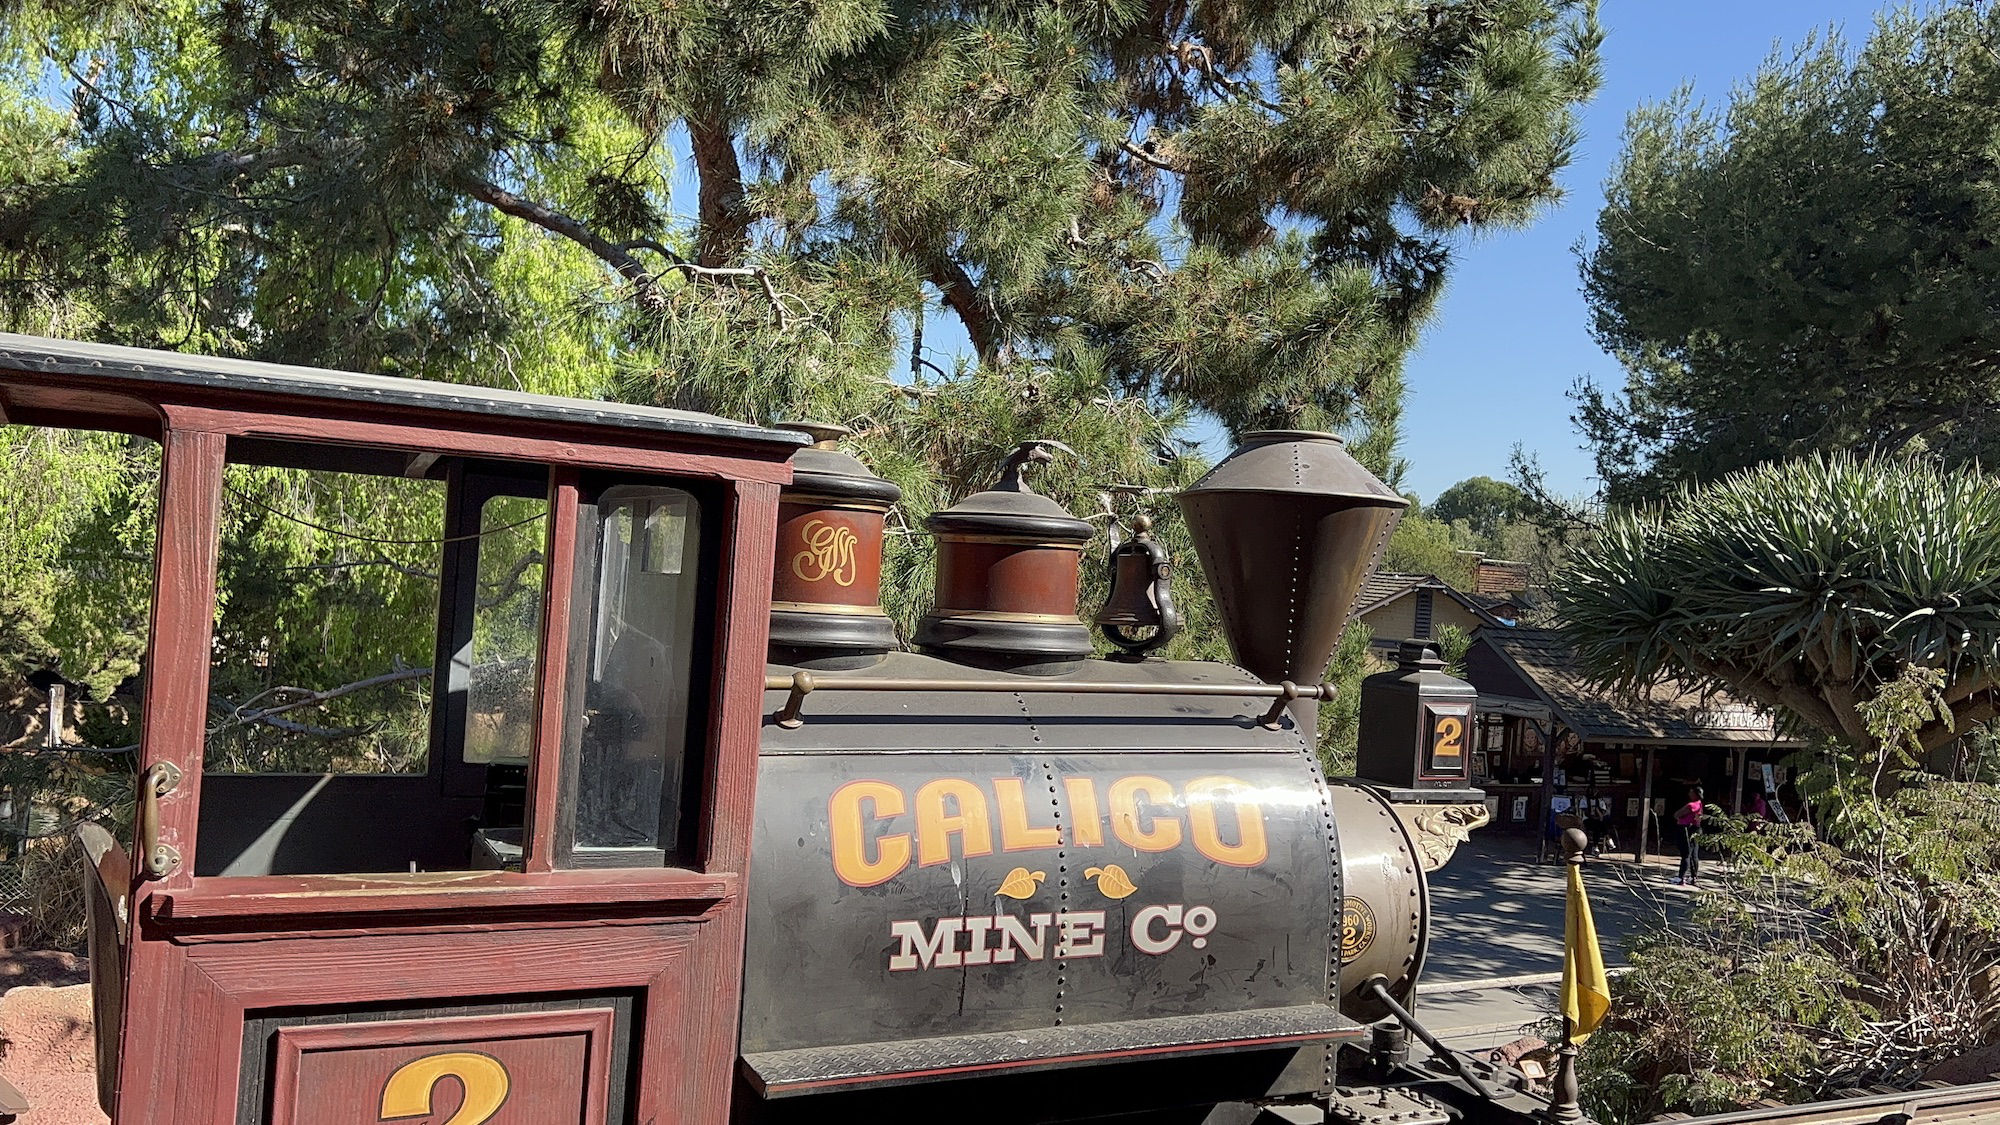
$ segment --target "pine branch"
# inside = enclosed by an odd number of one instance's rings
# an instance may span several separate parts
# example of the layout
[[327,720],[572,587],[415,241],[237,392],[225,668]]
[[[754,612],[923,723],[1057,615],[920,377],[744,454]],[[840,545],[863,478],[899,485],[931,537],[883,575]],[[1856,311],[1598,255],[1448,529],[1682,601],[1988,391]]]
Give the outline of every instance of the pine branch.
[[782,331],[791,328],[798,314],[790,307],[793,302],[803,306],[808,317],[812,311],[801,298],[780,291],[768,270],[755,266],[713,266],[687,261],[656,240],[644,237],[614,244],[578,219],[513,193],[490,182],[467,175],[461,181],[472,196],[502,212],[527,221],[579,244],[602,260],[633,284],[641,308],[654,313],[665,308],[665,298],[658,288],[658,277],[631,253],[637,248],[651,251],[669,260],[664,272],[679,272],[690,279],[746,278],[756,280],[773,309]]
[[580,220],[518,195],[479,177],[467,174],[460,176],[460,183],[471,196],[506,214],[522,219],[578,244],[606,263],[633,285],[639,305],[650,312],[657,312],[665,307],[665,299],[658,289],[657,280],[629,251],[603,237]]
[[1286,112],[1282,106],[1266,99],[1253,81],[1240,80],[1231,76],[1217,65],[1213,48],[1193,40],[1181,40],[1165,46],[1163,54],[1178,65],[1183,74],[1191,72],[1198,73],[1206,83],[1249,101],[1272,113],[1282,115]]
[[1155,168],[1176,173],[1183,173],[1185,169],[1157,155],[1148,148],[1128,139],[1121,141],[1121,149],[1128,154]]

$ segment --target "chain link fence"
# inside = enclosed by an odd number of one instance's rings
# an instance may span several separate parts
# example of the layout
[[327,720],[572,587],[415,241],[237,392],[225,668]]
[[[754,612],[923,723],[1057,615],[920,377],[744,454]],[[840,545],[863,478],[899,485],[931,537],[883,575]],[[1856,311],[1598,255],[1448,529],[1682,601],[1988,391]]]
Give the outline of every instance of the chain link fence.
[[16,855],[0,863],[0,911],[26,920],[21,941],[26,948],[62,950],[83,953],[86,943],[85,855],[73,836],[67,834],[27,841]]

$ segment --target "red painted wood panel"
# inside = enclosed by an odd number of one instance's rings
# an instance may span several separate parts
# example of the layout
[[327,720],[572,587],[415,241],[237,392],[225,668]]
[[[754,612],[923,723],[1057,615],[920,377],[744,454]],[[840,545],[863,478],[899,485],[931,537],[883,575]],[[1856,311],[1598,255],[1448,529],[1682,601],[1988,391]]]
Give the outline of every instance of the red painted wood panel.
[[[221,1029],[201,1026],[192,1040],[183,1024],[190,1014],[184,1002],[186,968],[171,948],[143,936],[140,921],[155,890],[187,888],[192,876],[205,726],[216,558],[215,526],[219,513],[224,453],[224,437],[214,433],[175,431],[165,434],[156,548],[156,568],[139,767],[141,774],[155,762],[172,762],[184,772],[179,787],[159,802],[159,839],[181,851],[181,865],[156,884],[138,878],[145,858],[140,847],[133,847],[134,880],[118,1082],[123,1106],[150,1103],[156,1084],[202,1071]],[[191,1043],[206,1047],[186,1059]],[[129,1110],[121,1125],[140,1125],[130,1119]]]
[[699,975],[713,965],[718,933],[707,923],[580,928],[524,931],[489,930],[440,936],[394,933],[332,938],[326,935],[188,946],[148,942],[163,964],[151,980],[171,1003],[161,1005],[154,1037],[179,1048],[135,1075],[129,1068],[118,1125],[233,1125],[240,1076],[242,1030],[245,1010],[307,1005],[332,1007],[393,1001],[406,1007],[433,1000],[445,1006],[470,996],[639,989],[645,1033],[636,1108],[641,1122],[676,1107],[663,1121],[722,1122],[728,1089],[703,1088],[695,1075],[676,1069],[706,1018],[694,1016],[693,999],[708,992]]
[[[251,411],[180,406],[168,408],[171,424],[238,435],[360,445],[511,460],[712,479],[740,479],[782,483],[791,481],[790,448],[773,448],[767,457],[745,457],[741,446],[718,442],[713,453],[688,452],[699,441],[674,435],[632,435],[635,445],[604,441],[604,432],[591,428],[494,420],[497,433],[481,429],[435,428],[421,423],[369,420],[337,416],[308,417]],[[456,427],[478,425],[486,419],[445,413],[439,419]]]
[[[614,1012],[591,1009],[280,1028],[277,1034],[271,1125],[343,1125],[380,1120],[473,1125],[605,1125]],[[412,1101],[429,1109],[423,1117],[401,1116]]]
[[525,870],[530,873],[553,872],[558,799],[567,722],[568,656],[572,625],[572,596],[576,571],[579,488],[578,475],[574,469],[558,469],[551,472],[549,503],[549,529],[543,597],[544,625],[540,648],[535,743],[528,783]]
[[[255,1009],[392,1003],[405,1008],[507,994],[636,990],[634,1120],[723,1125],[733,1078],[744,925],[741,873],[748,861],[779,483],[790,478],[784,450],[660,438],[672,449],[611,444],[589,428],[473,421],[474,430],[437,431],[389,417],[297,418],[170,404],[160,547],[143,761],[172,760],[187,772],[181,790],[163,804],[163,838],[183,850],[183,867],[161,883],[141,885],[135,898],[119,1125],[233,1125],[245,1011]],[[191,876],[205,709],[224,431],[553,463],[547,611],[538,704],[538,759],[530,780],[527,873],[450,873],[413,876],[324,876],[194,880]],[[580,466],[728,480],[728,527],[719,577],[714,707],[706,744],[698,870],[552,871]],[[333,1059],[338,1049],[298,1038],[295,1093],[308,1105],[311,1081],[344,1088],[401,1059],[401,1045]],[[519,1059],[529,1073],[579,1074],[564,1036],[554,1034]],[[202,402],[256,401],[252,395]]]
[[202,877],[189,890],[158,893],[150,899],[151,918],[162,921],[337,915],[373,912],[407,914],[469,910],[525,910],[577,906],[718,901],[735,893],[738,879],[728,873],[712,874],[676,869],[623,869],[569,872],[559,875],[484,871],[425,873],[408,876],[298,876]]
[[707,819],[701,847],[701,865],[708,870],[747,871],[763,701],[763,689],[780,490],[776,485],[743,481],[733,488],[729,502],[729,535],[723,546],[728,566],[718,598],[719,657],[713,694],[719,709],[708,761]]

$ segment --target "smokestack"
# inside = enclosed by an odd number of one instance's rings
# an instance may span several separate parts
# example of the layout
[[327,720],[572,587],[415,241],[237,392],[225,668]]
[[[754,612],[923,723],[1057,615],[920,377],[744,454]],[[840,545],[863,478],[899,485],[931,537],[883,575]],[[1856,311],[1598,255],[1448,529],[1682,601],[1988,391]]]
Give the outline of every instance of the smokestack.
[[[1238,664],[1267,682],[1321,683],[1359,588],[1378,561],[1407,501],[1372,475],[1348,454],[1340,437],[1328,433],[1274,430],[1246,433],[1242,446],[1178,497]],[[1310,733],[1317,709],[1309,700],[1293,704],[1294,719]]]

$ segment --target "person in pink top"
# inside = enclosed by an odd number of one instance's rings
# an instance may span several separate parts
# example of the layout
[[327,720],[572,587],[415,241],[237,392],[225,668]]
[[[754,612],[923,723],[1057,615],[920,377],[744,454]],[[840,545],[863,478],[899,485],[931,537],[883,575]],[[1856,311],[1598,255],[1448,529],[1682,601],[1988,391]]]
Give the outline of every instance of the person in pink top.
[[1676,885],[1695,886],[1699,867],[1699,839],[1700,823],[1704,808],[1703,791],[1699,784],[1688,787],[1688,800],[1672,815],[1680,848],[1680,863]]

